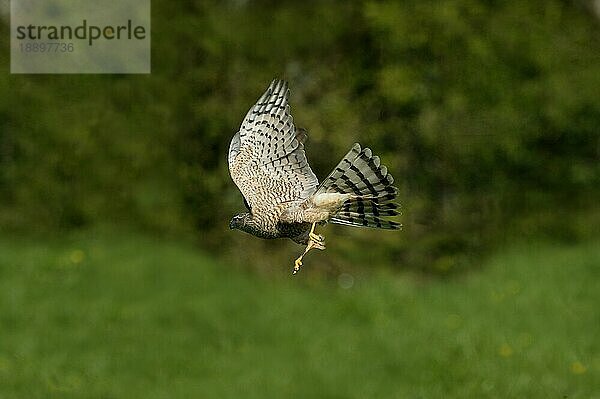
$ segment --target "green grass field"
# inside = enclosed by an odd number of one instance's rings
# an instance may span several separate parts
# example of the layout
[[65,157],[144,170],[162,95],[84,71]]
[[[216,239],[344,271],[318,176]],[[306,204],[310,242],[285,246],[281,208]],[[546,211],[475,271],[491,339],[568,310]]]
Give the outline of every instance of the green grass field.
[[486,261],[480,271],[448,280],[432,280],[380,271],[356,278],[352,287],[333,281],[310,281],[311,268],[318,268],[317,257],[309,258],[310,266],[294,279],[289,274],[289,265],[282,265],[280,274],[269,280],[215,261],[189,244],[132,234],[97,234],[89,232],[62,238],[0,237],[0,398],[361,398],[600,398],[600,241],[563,247],[538,244],[516,246]]

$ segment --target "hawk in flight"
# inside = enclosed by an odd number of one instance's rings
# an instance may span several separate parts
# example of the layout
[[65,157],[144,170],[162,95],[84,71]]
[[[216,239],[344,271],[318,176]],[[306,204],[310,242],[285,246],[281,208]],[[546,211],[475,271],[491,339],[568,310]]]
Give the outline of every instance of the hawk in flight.
[[321,250],[325,249],[324,237],[315,233],[316,224],[333,223],[352,226],[386,229],[399,229],[402,225],[384,217],[397,215],[398,205],[394,201],[398,192],[392,177],[369,148],[362,149],[357,142],[329,175],[320,183],[308,164],[304,148],[307,133],[302,129],[295,128],[288,103],[289,91],[286,81],[274,80],[245,117],[238,132],[234,136],[229,147],[228,164],[231,177],[243,195],[248,212],[235,215],[230,222],[230,229],[239,229],[261,238],[289,238],[299,244],[306,245],[304,252],[295,262],[293,274],[299,272],[304,255],[314,248]]

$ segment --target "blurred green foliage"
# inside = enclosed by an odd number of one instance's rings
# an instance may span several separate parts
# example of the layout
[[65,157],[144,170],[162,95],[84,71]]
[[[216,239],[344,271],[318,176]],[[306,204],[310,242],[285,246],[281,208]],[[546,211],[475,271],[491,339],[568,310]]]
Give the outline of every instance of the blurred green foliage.
[[[497,1],[470,0],[430,1],[285,2],[265,1],[155,1],[152,5],[152,75],[8,75],[9,57],[0,58],[0,226],[5,229],[53,230],[107,223],[126,223],[166,232],[201,234],[203,245],[216,251],[250,245],[273,250],[279,245],[227,232],[228,218],[242,207],[241,197],[227,175],[226,154],[229,142],[245,113],[275,76],[290,81],[292,111],[297,125],[309,129],[308,157],[317,175],[324,178],[355,140],[375,150],[393,174],[401,191],[405,231],[399,234],[335,228],[338,238],[328,251],[331,265],[347,258],[446,272],[468,264],[468,256],[503,241],[506,234],[539,233],[572,241],[593,232],[600,186],[600,30],[596,16],[580,2],[551,0]],[[8,55],[8,21],[1,20],[0,45]],[[368,260],[360,257],[364,249],[373,249]]]

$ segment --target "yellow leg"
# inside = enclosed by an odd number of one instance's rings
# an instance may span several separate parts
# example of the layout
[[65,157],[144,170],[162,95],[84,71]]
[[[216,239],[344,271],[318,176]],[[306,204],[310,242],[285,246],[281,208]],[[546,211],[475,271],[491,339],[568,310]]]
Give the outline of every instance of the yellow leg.
[[324,237],[321,235],[315,234],[314,232],[316,224],[317,223],[313,223],[309,234],[309,238],[313,241],[320,243],[321,243],[324,241]]
[[302,261],[303,257],[312,249],[315,248],[321,250],[325,249],[324,241],[324,237],[320,235],[314,234],[315,223],[312,224],[311,230],[309,234],[309,241],[306,248],[301,256],[296,259],[293,271],[294,275],[299,271],[303,264]]

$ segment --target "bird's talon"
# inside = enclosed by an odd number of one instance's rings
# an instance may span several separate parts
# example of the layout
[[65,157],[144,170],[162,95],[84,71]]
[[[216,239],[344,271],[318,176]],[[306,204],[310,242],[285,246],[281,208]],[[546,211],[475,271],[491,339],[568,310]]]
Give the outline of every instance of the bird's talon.
[[301,258],[299,258],[295,260],[295,263],[292,274],[295,275],[300,269],[303,264],[301,260]]
[[309,238],[313,241],[317,243],[322,243],[324,240],[325,239],[324,236],[313,233],[310,233],[309,236]]

